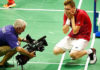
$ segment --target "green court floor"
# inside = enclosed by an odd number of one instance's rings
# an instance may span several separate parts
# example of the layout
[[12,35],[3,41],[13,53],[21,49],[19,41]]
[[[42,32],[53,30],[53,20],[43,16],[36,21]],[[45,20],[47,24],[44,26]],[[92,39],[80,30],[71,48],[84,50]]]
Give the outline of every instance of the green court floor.
[[[6,0],[0,0],[0,27],[2,27],[6,25],[12,25],[15,21],[15,20],[20,18],[21,19],[25,20],[27,22],[27,26],[25,32],[23,32],[20,36],[20,37],[24,37],[28,34],[29,34],[33,37],[32,38],[36,39],[36,40],[45,35],[48,37],[46,39],[48,43],[48,46],[46,46],[44,51],[42,52],[36,52],[36,57],[35,57],[28,62],[28,63],[24,65],[24,70],[59,70],[59,66],[62,56],[62,55],[55,56],[53,53],[53,49],[56,43],[62,39],[65,36],[62,31],[63,18],[64,8],[63,4],[64,0],[15,0],[16,4],[16,7],[10,9],[6,9],[2,7],[2,5],[7,3]],[[66,52],[62,65],[60,70],[84,70],[85,64],[87,60],[87,56],[84,56],[83,58],[76,60],[71,60],[69,56],[68,52]],[[82,3],[80,9],[83,9],[87,12],[91,19],[92,25],[93,23],[93,8],[94,0],[82,0]],[[100,59],[99,52],[100,54],[99,48],[100,50],[99,44],[100,40],[99,38],[95,38],[94,48],[98,49],[97,50],[97,56],[98,60],[96,64],[92,65],[89,64],[89,65],[87,70],[99,70],[100,66]],[[13,57],[13,58],[9,60],[9,63],[14,63],[15,67],[11,68],[0,68],[0,70],[21,70],[21,66],[17,66],[16,60],[15,57],[18,53]],[[92,41],[93,33],[92,31],[91,38],[91,39],[87,48],[87,49],[90,48]],[[100,0],[98,0],[97,5],[97,11],[99,11],[100,13],[100,5],[99,7]],[[76,7],[78,7],[80,0],[74,0],[76,4]],[[0,57],[0,62],[1,60],[4,57]],[[22,43],[22,46],[26,45],[24,44],[26,43]]]

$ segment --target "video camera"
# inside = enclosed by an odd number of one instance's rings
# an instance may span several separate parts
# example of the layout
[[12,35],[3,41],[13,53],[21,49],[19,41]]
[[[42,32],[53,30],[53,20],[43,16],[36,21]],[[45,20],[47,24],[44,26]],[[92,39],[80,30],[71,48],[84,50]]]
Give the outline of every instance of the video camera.
[[[46,39],[45,41],[46,36],[44,36],[37,40],[30,38],[32,37],[28,34],[26,37],[26,40],[29,42],[22,48],[26,48],[29,52],[33,52],[34,50],[34,52],[39,51],[41,52],[44,51],[44,46],[48,46]],[[18,65],[23,65],[27,63],[28,60],[29,62],[29,57],[25,55],[21,54],[20,54],[16,56],[16,58]],[[36,55],[36,54],[35,53],[35,55]]]

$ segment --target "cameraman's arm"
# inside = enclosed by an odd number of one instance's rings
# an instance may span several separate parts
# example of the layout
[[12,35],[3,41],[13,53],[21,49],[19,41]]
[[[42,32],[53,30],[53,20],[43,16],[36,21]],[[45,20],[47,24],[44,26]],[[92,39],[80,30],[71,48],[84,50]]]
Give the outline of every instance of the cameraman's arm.
[[18,37],[18,41],[23,42],[27,42],[29,41],[24,38]]
[[16,47],[16,51],[20,53],[29,57],[30,58],[35,57],[35,56],[34,52],[31,52],[31,53],[24,49],[19,46],[20,47]]

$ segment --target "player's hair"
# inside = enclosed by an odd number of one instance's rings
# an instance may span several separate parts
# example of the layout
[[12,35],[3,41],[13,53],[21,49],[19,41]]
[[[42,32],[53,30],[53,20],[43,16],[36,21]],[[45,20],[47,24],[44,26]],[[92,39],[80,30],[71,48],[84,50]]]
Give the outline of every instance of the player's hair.
[[20,19],[16,19],[16,20],[13,26],[16,28],[26,26],[27,24],[24,20]]
[[72,0],[65,0],[64,2],[64,6],[69,5],[72,7],[75,7],[75,2]]

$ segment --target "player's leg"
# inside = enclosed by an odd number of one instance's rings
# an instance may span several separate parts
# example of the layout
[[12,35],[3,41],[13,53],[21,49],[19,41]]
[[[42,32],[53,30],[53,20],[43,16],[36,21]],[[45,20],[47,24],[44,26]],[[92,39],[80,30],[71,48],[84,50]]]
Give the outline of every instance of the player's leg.
[[55,55],[62,54],[66,51],[64,50],[63,49],[56,46],[53,51],[53,52]]
[[90,56],[90,63],[92,64],[96,63],[96,57],[95,53],[96,55],[96,50],[94,48],[86,50],[84,50],[87,45],[88,45],[88,41],[87,41],[83,39],[78,39],[80,40],[75,40],[73,43],[73,47],[70,53],[70,55],[73,59],[77,59],[82,57],[83,56],[87,54]]
[[87,45],[88,45],[88,41],[83,39],[74,39],[72,42],[73,47],[72,48],[70,54],[70,55],[73,59],[77,59],[87,54],[87,52],[88,51],[84,50]]
[[88,53],[86,52],[88,51],[84,50],[79,51],[77,50],[78,51],[75,50],[71,51],[70,55],[72,59],[76,59],[80,58],[85,55]]
[[89,63],[91,64],[95,64],[97,60],[96,53],[96,52],[95,48],[92,48],[87,50],[75,51],[75,50],[70,53],[70,55],[73,59],[77,59],[80,58],[85,55],[89,55],[90,61]]
[[71,48],[70,45],[70,40],[68,39],[71,39],[67,36],[65,37],[59,42],[58,42],[54,48],[53,52],[55,55],[64,53],[65,51]]

